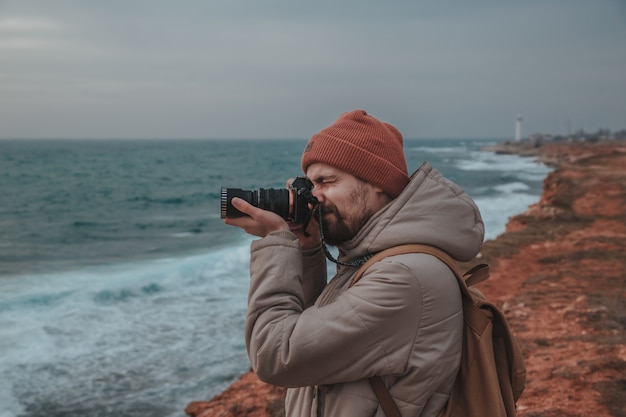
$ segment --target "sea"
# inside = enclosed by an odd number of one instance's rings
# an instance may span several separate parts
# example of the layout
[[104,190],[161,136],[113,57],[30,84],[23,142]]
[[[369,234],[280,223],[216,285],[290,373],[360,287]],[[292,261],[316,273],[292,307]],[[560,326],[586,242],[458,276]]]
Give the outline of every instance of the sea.
[[[254,238],[236,228],[225,226],[220,216],[221,187],[253,189],[284,187],[286,179],[301,175],[300,159],[306,140],[0,140],[0,417],[168,417],[183,417],[188,402],[212,398],[250,369],[244,342],[244,321],[249,280],[249,245]],[[539,200],[549,168],[529,158],[483,151],[484,147],[498,143],[492,139],[453,139],[449,140],[405,140],[405,151],[410,172],[427,161],[461,186],[477,201],[486,225],[486,239],[493,239],[503,232],[508,219]]]

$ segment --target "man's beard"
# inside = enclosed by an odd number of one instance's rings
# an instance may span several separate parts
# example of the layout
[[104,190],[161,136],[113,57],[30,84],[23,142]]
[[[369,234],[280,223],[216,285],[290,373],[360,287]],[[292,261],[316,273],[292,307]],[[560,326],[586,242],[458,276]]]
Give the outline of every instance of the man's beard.
[[[373,214],[372,210],[367,208],[364,194],[358,191],[352,194],[352,198],[353,204],[360,205],[364,209],[361,211],[357,211],[357,217],[347,218],[340,213],[335,205],[331,204],[326,204],[318,208],[323,213],[322,229],[324,242],[332,246],[336,246],[351,240],[365,224]],[[332,223],[325,219],[325,215],[329,213],[332,214],[333,219]]]

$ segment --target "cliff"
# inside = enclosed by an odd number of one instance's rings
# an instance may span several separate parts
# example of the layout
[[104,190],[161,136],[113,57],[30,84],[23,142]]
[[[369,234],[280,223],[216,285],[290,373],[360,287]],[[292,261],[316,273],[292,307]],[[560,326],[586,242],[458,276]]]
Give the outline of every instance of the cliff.
[[[544,181],[544,191],[540,201],[525,212],[510,219],[506,232],[494,240],[485,242],[479,258],[463,267],[482,262],[490,263],[492,271],[492,277],[478,288],[501,306],[522,346],[528,373],[526,390],[518,404],[518,415],[522,417],[621,417],[626,415],[626,268],[626,142],[607,143],[593,144],[547,144],[526,153],[557,167]],[[208,401],[193,402],[184,410],[191,417],[272,417],[284,415],[282,409],[284,390],[258,381],[253,373],[248,373],[221,394]],[[492,149],[497,152],[523,153],[513,145]]]

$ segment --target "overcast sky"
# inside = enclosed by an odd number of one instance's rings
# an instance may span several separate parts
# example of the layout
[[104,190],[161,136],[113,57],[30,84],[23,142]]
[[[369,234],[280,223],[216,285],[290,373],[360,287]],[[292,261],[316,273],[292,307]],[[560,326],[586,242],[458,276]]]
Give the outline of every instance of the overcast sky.
[[588,131],[626,129],[626,0],[527,0],[523,1],[411,0],[185,0],[173,1],[145,0],[0,0],[0,138],[307,138],[335,120],[344,111],[360,108],[397,126],[407,138],[513,138],[516,115],[523,115],[523,136],[536,132],[562,134],[582,128]]

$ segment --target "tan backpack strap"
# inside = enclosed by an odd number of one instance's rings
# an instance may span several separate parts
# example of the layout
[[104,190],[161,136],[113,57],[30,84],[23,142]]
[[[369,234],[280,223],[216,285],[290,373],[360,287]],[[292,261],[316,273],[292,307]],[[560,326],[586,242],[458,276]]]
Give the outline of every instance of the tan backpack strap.
[[484,281],[490,277],[490,272],[489,265],[485,264],[479,264],[466,271],[463,276],[466,284],[469,287]]
[[371,265],[387,257],[396,255],[412,253],[424,253],[429,254],[438,258],[443,262],[459,277],[463,276],[460,272],[456,263],[450,255],[443,251],[435,247],[423,244],[407,244],[390,248],[377,253],[359,268],[353,277],[350,286],[354,285]]
[[432,246],[423,244],[407,244],[390,248],[377,253],[373,256],[359,268],[353,277],[350,286],[354,285],[363,275],[368,268],[373,264],[387,257],[397,255],[411,253],[425,253],[436,257],[447,265],[459,279],[459,281],[465,283],[467,288],[484,281],[490,277],[490,270],[488,264],[480,264],[473,267],[463,274],[461,273],[455,260],[449,254],[444,251]]
[[381,376],[375,376],[368,379],[373,389],[384,412],[386,417],[402,417],[396,403],[391,396],[384,383]]

